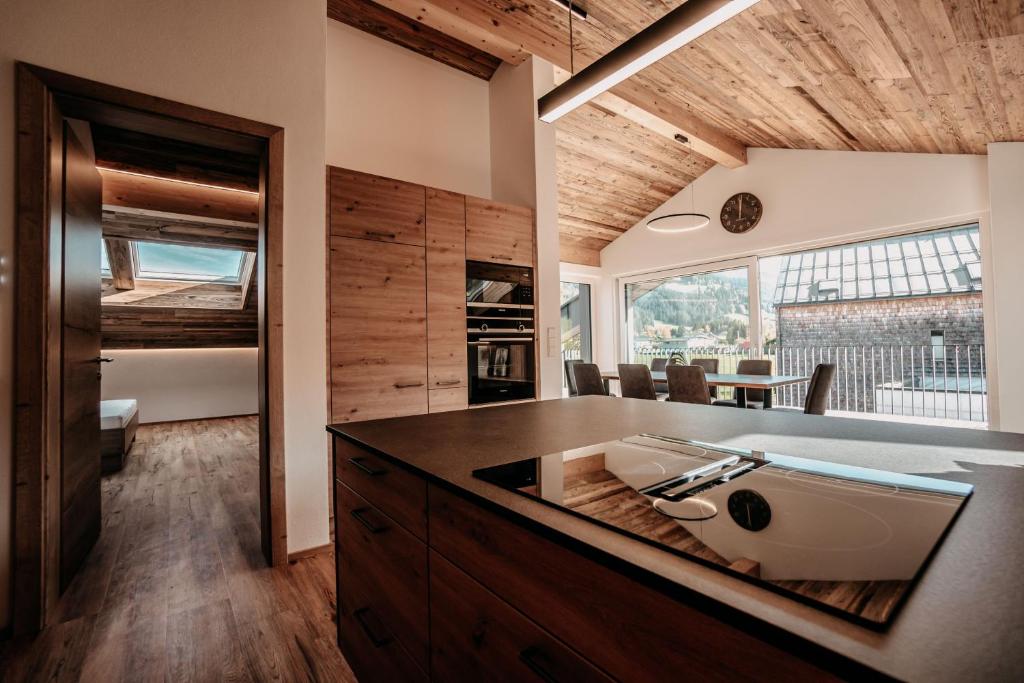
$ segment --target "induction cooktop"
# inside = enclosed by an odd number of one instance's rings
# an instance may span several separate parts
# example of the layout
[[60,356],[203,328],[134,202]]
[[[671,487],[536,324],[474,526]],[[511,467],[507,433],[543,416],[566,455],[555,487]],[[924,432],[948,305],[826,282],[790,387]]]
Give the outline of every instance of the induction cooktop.
[[668,552],[710,566],[865,625],[880,629],[889,624],[971,493],[971,485],[932,478],[882,471],[643,433],[611,442],[477,470],[473,476],[656,546]]

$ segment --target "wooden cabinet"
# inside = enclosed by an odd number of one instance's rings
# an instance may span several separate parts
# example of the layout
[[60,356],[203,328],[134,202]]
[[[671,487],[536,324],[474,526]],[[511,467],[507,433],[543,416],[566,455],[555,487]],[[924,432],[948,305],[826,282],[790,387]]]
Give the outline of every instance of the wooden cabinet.
[[335,505],[339,643],[360,680],[424,680],[425,674],[438,681],[547,681],[756,680],[837,680],[831,674],[800,657],[812,655],[800,643],[783,636],[768,643],[765,626],[752,620],[741,628],[711,615],[698,603],[683,602],[535,532],[445,488],[440,487],[383,458],[335,436]]
[[466,199],[464,195],[433,189],[427,189],[426,225],[427,307],[428,329],[427,345],[428,353],[428,383],[431,390],[467,386],[466,333]]
[[466,255],[468,260],[530,266],[534,264],[534,212],[530,209],[473,197],[466,197]]
[[342,422],[427,413],[427,383],[425,283],[425,261],[422,247],[332,236],[330,244],[330,373],[332,422]]
[[328,399],[331,422],[340,423],[468,408],[466,293],[467,239],[474,243],[475,259],[533,266],[533,214],[531,210],[354,171],[328,167]]
[[588,663],[576,653],[525,617],[437,553],[430,551],[431,635],[431,670],[435,679],[442,681],[542,681],[607,682],[612,680]]
[[414,184],[336,168],[330,168],[329,222],[331,235],[423,246],[425,242],[425,187]]
[[343,484],[337,484],[335,493],[337,502],[339,545],[343,550],[337,556],[342,593],[348,595],[354,611],[367,608],[374,611],[381,627],[401,642],[402,647],[422,671],[429,669],[428,574],[427,547],[383,512]]

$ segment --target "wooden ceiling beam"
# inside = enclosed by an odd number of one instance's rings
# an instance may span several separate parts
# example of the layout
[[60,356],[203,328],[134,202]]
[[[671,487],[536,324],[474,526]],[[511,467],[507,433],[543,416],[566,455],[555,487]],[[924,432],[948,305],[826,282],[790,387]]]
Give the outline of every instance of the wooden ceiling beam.
[[492,31],[481,29],[479,25],[463,16],[463,11],[458,5],[447,8],[435,3],[418,0],[377,0],[377,4],[385,7],[500,59],[501,61],[514,65],[523,63],[531,54],[521,45],[503,38]]
[[110,238],[105,241],[113,288],[119,291],[135,290],[134,269],[130,241],[124,239]]
[[207,220],[190,216],[121,209],[109,206],[104,208],[102,219],[102,230],[105,238],[169,243],[190,246],[230,248],[250,252],[256,252],[258,241],[258,226],[253,223]]

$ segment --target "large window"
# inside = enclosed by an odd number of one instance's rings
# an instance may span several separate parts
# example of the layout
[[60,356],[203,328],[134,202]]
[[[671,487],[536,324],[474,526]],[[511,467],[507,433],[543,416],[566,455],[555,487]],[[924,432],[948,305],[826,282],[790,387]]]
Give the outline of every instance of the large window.
[[691,356],[715,353],[746,354],[750,348],[751,319],[748,268],[744,266],[725,270],[681,274],[653,280],[627,283],[625,287],[627,318],[627,356],[631,362],[648,362],[654,357],[678,357],[688,362]]
[[561,344],[563,359],[580,359],[586,362],[593,362],[592,346],[591,297],[590,285],[576,282],[561,282]]
[[136,277],[144,279],[209,282],[214,281],[226,284],[238,284],[242,274],[244,262],[244,252],[236,250],[199,247],[149,242],[134,242],[134,249]]

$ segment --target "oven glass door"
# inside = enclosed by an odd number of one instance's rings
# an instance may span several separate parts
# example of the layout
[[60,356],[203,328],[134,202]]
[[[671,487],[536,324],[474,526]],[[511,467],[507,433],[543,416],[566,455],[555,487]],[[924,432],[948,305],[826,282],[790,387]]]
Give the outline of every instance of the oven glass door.
[[535,398],[535,387],[534,346],[532,337],[525,339],[503,339],[471,341],[468,346],[468,365],[470,383],[469,402],[475,404]]

